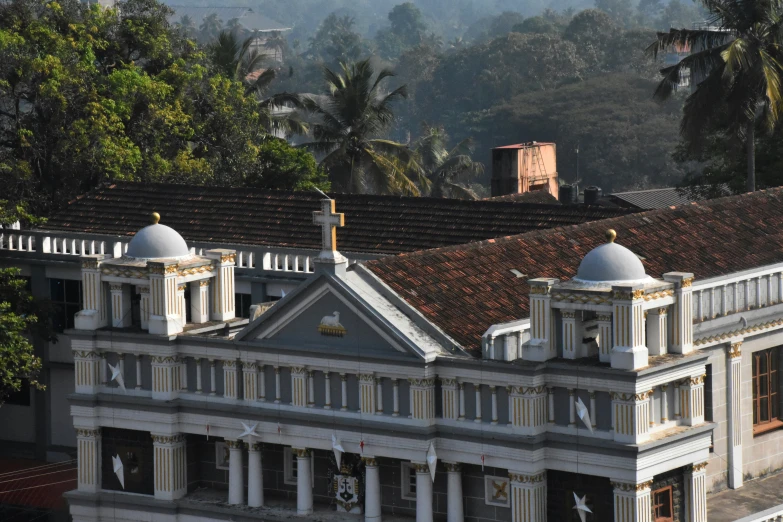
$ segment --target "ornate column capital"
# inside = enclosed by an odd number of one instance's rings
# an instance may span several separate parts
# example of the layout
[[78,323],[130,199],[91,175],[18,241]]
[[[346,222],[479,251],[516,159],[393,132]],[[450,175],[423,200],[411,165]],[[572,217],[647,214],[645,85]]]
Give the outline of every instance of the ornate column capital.
[[424,463],[412,463],[416,470],[416,473],[419,474],[425,473],[429,474],[430,473],[428,464]]
[[653,481],[649,480],[641,483],[639,483],[612,481],[611,482],[612,487],[617,491],[629,493],[632,492],[643,492],[651,489]]
[[97,428],[76,428],[77,437],[86,438],[96,438],[101,436],[101,427]]
[[242,449],[244,443],[240,440],[225,440],[226,446],[230,449]]
[[154,444],[175,444],[180,443],[185,441],[185,437],[184,434],[166,435],[162,435],[150,434]]
[[366,456],[361,459],[365,466],[375,467],[379,466],[376,457]]
[[311,453],[311,450],[307,448],[292,448],[292,453],[296,455],[297,458],[306,458],[310,457]]
[[542,472],[534,474],[524,474],[509,472],[508,476],[511,482],[524,483],[531,484],[543,482],[546,480],[546,471],[542,471]]
[[730,359],[734,359],[740,357],[741,357],[741,353],[742,341],[737,341],[739,342],[730,343],[729,348],[727,354]]
[[460,472],[462,468],[462,467],[461,463],[458,463],[444,462],[444,466],[447,472]]
[[686,471],[692,473],[697,473],[705,470],[708,464],[708,462],[707,461],[699,463],[695,463],[691,465],[686,467]]

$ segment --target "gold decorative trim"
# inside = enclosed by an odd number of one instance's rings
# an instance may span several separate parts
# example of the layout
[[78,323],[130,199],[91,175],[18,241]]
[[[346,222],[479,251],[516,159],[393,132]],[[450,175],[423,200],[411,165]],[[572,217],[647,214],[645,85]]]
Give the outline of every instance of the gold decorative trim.
[[597,321],[602,322],[611,322],[612,316],[609,314],[598,314],[597,317]]
[[413,465],[416,470],[416,473],[428,473],[430,472],[428,464],[424,463],[425,464],[414,463]]
[[256,362],[244,362],[242,363],[243,371],[248,371],[248,372],[257,370],[257,366]]
[[318,328],[318,332],[322,335],[327,336],[340,337],[344,337],[347,331],[343,326],[331,326],[323,324],[319,324]]
[[718,341],[722,341],[736,337],[741,337],[746,335],[746,334],[765,330],[783,325],[783,319],[777,319],[779,320],[769,321],[762,324],[758,324],[750,326],[730,332],[727,332],[717,336],[712,336],[694,340],[693,344],[696,346]]
[[447,472],[460,472],[463,466],[459,463],[444,463],[444,466]]
[[621,401],[644,401],[648,399],[651,394],[652,396],[653,390],[649,390],[638,394],[629,394],[617,392],[610,392],[611,399]]
[[377,467],[378,465],[377,459],[374,457],[362,457],[362,462],[367,466],[373,467]]
[[214,267],[211,265],[203,265],[201,266],[183,269],[177,273],[182,277],[187,276],[207,273],[212,271]]
[[434,386],[435,382],[435,378],[426,378],[422,379],[410,378],[408,380],[410,385],[413,386],[425,387]]
[[457,384],[457,380],[453,378],[441,378],[441,385],[444,386],[456,386]]
[[694,279],[694,278],[690,277],[692,278],[685,278],[682,280],[681,287],[683,288],[687,288],[692,286]]
[[561,314],[563,319],[575,319],[576,315],[575,311],[562,310]]
[[77,437],[89,437],[96,438],[101,436],[101,428],[76,428]]
[[173,444],[180,443],[185,441],[185,436],[182,434],[177,434],[169,436],[163,435],[156,435],[152,434],[151,436],[154,444]]
[[200,287],[206,287],[210,286],[210,280],[208,279],[207,279],[200,281],[199,284]]
[[537,474],[529,475],[513,473],[509,472],[508,476],[512,482],[525,483],[538,483],[546,481],[546,471]]
[[121,292],[122,290],[122,284],[120,283],[113,283],[109,285],[110,291],[115,292]]
[[311,454],[311,450],[306,448],[292,448],[292,453],[298,458],[308,458]]
[[235,264],[236,258],[236,253],[233,253],[229,254],[221,255],[220,261],[222,264],[231,263]]
[[174,356],[161,356],[151,355],[150,358],[151,363],[156,364],[172,364],[177,362],[177,358]]
[[541,395],[545,394],[547,389],[546,385],[542,385],[537,387],[518,387],[510,386],[510,393],[513,393],[515,395]]
[[552,299],[557,302],[566,301],[570,303],[585,304],[597,304],[595,305],[607,304],[611,302],[610,297],[593,294],[578,294],[558,293],[552,295]]
[[150,274],[161,275],[172,275],[177,273],[179,269],[179,264],[165,265],[161,263],[150,262],[147,266]]
[[148,286],[137,286],[138,289],[140,294],[149,294],[150,292],[150,287]]
[[693,464],[689,467],[692,472],[699,472],[703,470],[708,466],[708,462],[706,460],[705,462],[697,463]]
[[615,490],[618,490],[624,492],[640,492],[651,488],[654,481],[650,480],[645,482],[637,484],[633,483],[618,482],[612,481],[611,484]]
[[704,374],[699,376],[687,379],[686,379],[682,382],[687,385],[688,383],[692,386],[698,385],[703,383],[706,377],[706,374]]
[[177,288],[178,292],[184,292],[186,289],[186,284],[179,284]]
[[294,366],[290,368],[290,371],[292,375],[303,375],[307,373],[307,371],[305,367],[300,367]]
[[93,360],[97,360],[101,358],[101,357],[97,352],[93,351],[74,351],[73,354],[75,358]]
[[645,295],[645,291],[642,289],[638,289],[630,291],[613,291],[613,298],[619,300],[636,300],[640,299]]
[[[670,289],[668,290],[663,290],[644,295],[644,300],[649,301],[663,298],[673,296],[674,291]],[[659,308],[659,313],[665,313],[665,307],[660,309]],[[660,312],[662,309],[664,312]]]
[[223,369],[235,369],[236,367],[236,361],[234,360],[224,360],[222,361],[223,365]]
[[740,357],[741,357],[741,353],[742,341],[738,341],[730,344],[728,354],[729,359],[734,359]]
[[226,440],[225,442],[227,447],[230,449],[242,449],[244,443],[240,440]]
[[547,285],[535,285],[530,287],[530,294],[533,295],[548,295],[550,292],[551,287]]
[[141,269],[120,268],[109,265],[102,265],[101,272],[104,275],[124,278],[133,279],[145,279],[149,276],[145,270]]
[[94,259],[84,259],[81,263],[81,268],[84,269],[90,269],[94,270],[98,268],[99,262],[98,264],[98,260]]

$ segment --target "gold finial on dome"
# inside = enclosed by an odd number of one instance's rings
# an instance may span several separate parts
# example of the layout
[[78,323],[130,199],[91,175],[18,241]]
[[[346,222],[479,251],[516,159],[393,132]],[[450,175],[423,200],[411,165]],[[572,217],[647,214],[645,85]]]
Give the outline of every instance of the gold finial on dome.
[[613,243],[615,240],[617,235],[616,231],[612,229],[608,229],[606,232],[606,236],[608,244],[609,243]]
[[152,212],[151,217],[151,223],[154,224],[158,224],[160,220],[160,214],[156,212]]

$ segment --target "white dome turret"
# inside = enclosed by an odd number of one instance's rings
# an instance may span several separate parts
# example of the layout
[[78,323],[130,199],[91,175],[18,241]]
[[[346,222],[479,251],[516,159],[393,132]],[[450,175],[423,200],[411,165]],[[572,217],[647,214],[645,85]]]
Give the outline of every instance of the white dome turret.
[[191,255],[186,242],[178,232],[168,226],[159,224],[160,216],[156,211],[152,215],[152,224],[138,231],[128,245],[125,257],[147,260],[156,259],[182,259]]
[[652,278],[646,274],[644,267],[640,259],[629,249],[614,242],[617,233],[610,229],[607,233],[608,242],[595,248],[585,255],[581,263],[574,281],[593,284],[600,283],[641,283],[650,281]]

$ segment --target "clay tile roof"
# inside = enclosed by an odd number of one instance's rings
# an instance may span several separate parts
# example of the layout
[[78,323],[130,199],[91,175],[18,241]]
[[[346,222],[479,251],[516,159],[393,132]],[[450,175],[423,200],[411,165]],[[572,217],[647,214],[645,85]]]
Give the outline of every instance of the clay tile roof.
[[559,200],[551,194],[543,190],[539,190],[530,192],[510,194],[506,195],[493,197],[483,199],[486,201],[490,201],[497,202],[502,201],[522,203],[533,203],[557,205],[561,204]]
[[[642,258],[647,273],[656,278],[669,271],[693,272],[697,278],[708,278],[783,261],[783,188],[722,198],[613,218],[601,221],[525,233],[520,235],[470,244],[384,258],[366,263],[367,267],[414,307],[468,350],[480,355],[480,336],[493,324],[529,317],[527,278],[550,277],[565,279],[573,277],[583,256],[593,248],[604,242],[605,231],[610,228],[617,230],[617,242],[629,248]],[[521,278],[512,273],[512,268],[528,276]]]
[[[152,184],[119,183],[97,189],[71,202],[66,209],[50,218],[43,229],[129,236],[148,224],[150,212],[156,211],[161,214],[161,222],[175,229],[188,241],[320,249],[322,232],[312,221],[312,211],[319,210],[322,197],[316,193],[271,191],[255,189]],[[345,214],[346,227],[337,230],[339,249],[345,253],[394,254],[464,243],[627,214],[631,210],[504,202],[346,194],[335,194],[336,210]]]
[[75,489],[77,485],[77,474],[76,463],[72,461],[48,464],[40,461],[7,459],[0,461],[0,503],[7,505],[24,506],[60,510],[68,509],[65,500],[62,496],[65,492]]

